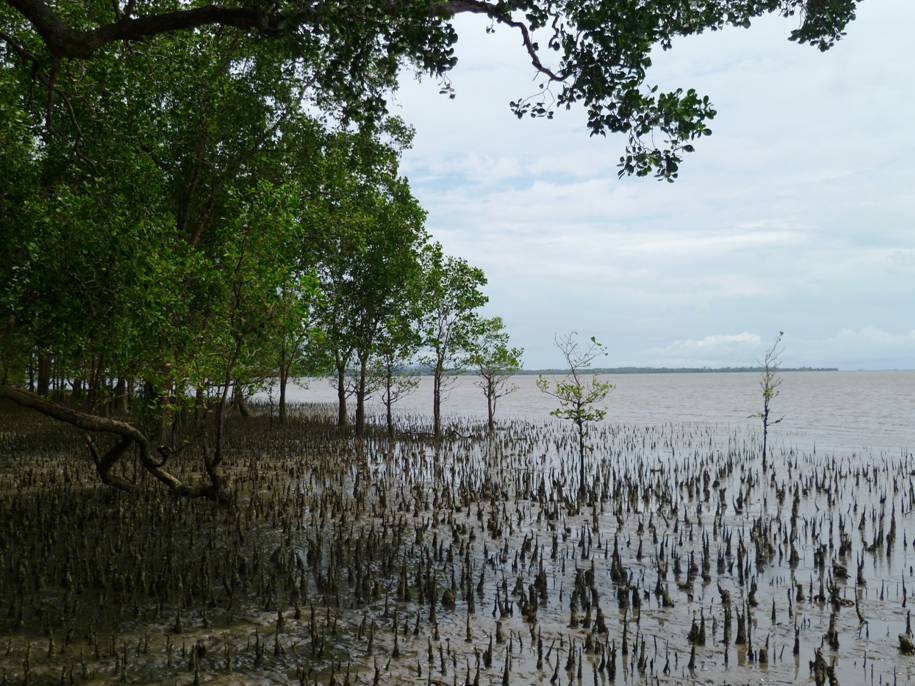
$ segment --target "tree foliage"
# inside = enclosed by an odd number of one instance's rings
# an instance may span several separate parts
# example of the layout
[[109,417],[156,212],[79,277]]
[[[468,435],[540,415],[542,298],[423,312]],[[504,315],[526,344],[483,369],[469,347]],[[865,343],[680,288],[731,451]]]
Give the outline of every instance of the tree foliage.
[[[88,60],[67,62],[66,93],[46,102],[28,96],[28,78],[22,68],[0,71],[0,104],[5,148],[0,185],[2,236],[0,248],[0,350],[4,384],[23,385],[26,374],[55,378],[54,389],[84,402],[80,422],[110,435],[120,447],[106,459],[106,446],[93,444],[102,464],[114,466],[132,440],[145,451],[157,433],[170,453],[181,447],[170,443],[168,428],[192,407],[203,412],[201,470],[213,487],[178,491],[222,498],[221,435],[228,397],[242,397],[278,371],[282,382],[320,356],[312,349],[333,337],[316,330],[319,311],[335,293],[322,290],[321,269],[343,263],[348,344],[365,359],[382,324],[399,306],[404,280],[415,282],[425,216],[397,171],[397,159],[411,132],[399,122],[388,119],[360,129],[335,127],[305,106],[309,91],[299,68],[273,47],[240,34],[176,32],[140,45],[119,45]],[[150,426],[123,426],[101,420],[113,410],[114,388],[124,397],[135,381],[145,390],[137,410],[149,412]],[[9,387],[7,397],[60,418],[76,418]],[[116,473],[106,466],[104,479],[114,480]]]
[[69,89],[58,77],[71,63],[93,63],[149,45],[167,45],[176,35],[225,36],[243,45],[240,58],[263,51],[265,43],[301,82],[310,84],[323,107],[334,107],[346,118],[362,121],[376,120],[385,113],[385,98],[405,65],[439,79],[442,92],[453,92],[447,73],[456,65],[454,18],[462,13],[483,16],[494,26],[517,32],[538,83],[532,94],[528,87],[509,104],[516,116],[552,117],[556,110],[582,106],[591,134],[623,133],[628,141],[620,162],[620,174],[654,175],[669,180],[676,178],[683,155],[692,151],[695,140],[710,133],[709,123],[716,113],[709,99],[684,86],[666,90],[646,80],[654,48],[671,49],[678,38],[731,27],[748,27],[755,18],[772,13],[796,20],[788,38],[826,50],[843,36],[847,25],[854,17],[859,0],[701,0],[689,3],[672,0],[401,0],[369,2],[279,0],[268,4],[244,1],[175,3],[164,0],[89,0],[7,0],[0,9],[0,37],[8,60],[23,64],[47,90],[49,102]]
[[422,280],[421,295],[422,307],[419,328],[422,341],[428,353],[424,360],[431,369],[433,380],[433,431],[437,438],[441,433],[441,403],[445,389],[447,374],[466,365],[473,348],[473,338],[478,322],[477,310],[489,300],[481,290],[487,282],[482,270],[472,266],[465,260],[444,255],[440,243],[428,244],[422,255]]
[[587,424],[606,418],[606,409],[596,404],[604,400],[613,389],[613,385],[600,379],[596,373],[589,380],[584,373],[598,357],[605,355],[605,346],[592,336],[584,346],[574,332],[564,336],[557,336],[555,342],[569,370],[566,378],[552,382],[544,376],[538,376],[537,385],[539,389],[559,402],[559,406],[550,413],[555,417],[572,422],[576,429],[579,450],[580,472],[579,492],[584,494],[586,438]]
[[480,378],[478,383],[487,401],[487,422],[490,433],[496,428],[494,418],[498,400],[517,390],[517,386],[511,381],[511,377],[521,369],[523,349],[509,346],[509,336],[501,317],[492,317],[479,322],[471,353],[468,358],[468,363],[475,368]]

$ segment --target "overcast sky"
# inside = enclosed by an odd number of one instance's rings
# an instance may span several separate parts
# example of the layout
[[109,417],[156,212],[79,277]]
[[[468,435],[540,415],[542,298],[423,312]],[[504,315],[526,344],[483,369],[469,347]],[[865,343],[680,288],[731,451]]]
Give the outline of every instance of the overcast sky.
[[656,56],[649,80],[664,89],[693,87],[712,98],[718,111],[712,137],[703,139],[681,167],[681,178],[672,185],[649,178],[617,180],[616,163],[625,143],[622,137],[590,138],[581,111],[559,112],[554,120],[517,120],[507,107],[508,100],[533,93],[532,72],[516,35],[505,28],[487,36],[480,18],[459,18],[458,67],[451,73],[457,99],[441,96],[435,83],[406,77],[394,99],[394,111],[416,127],[415,145],[405,156],[403,170],[429,215],[428,228],[447,250],[483,268],[488,276],[489,313],[504,317],[516,344],[524,347],[527,368],[558,366],[553,333],[574,330],[600,338],[610,348],[605,366],[718,366],[755,364],[778,329],[785,330],[785,364],[847,368],[915,368],[915,64],[909,46],[915,11],[913,0],[864,1],[845,39],[827,54],[786,40],[795,19],[766,18],[747,30],[734,29],[683,40]]

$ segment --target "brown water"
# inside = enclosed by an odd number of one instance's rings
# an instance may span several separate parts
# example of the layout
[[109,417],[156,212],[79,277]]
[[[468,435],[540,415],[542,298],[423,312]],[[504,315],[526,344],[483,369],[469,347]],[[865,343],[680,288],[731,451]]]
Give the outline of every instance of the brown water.
[[[773,401],[773,415],[785,420],[772,429],[773,436],[785,446],[843,453],[915,450],[915,371],[865,371],[857,372],[785,372],[779,396]],[[722,433],[738,429],[757,429],[759,421],[747,418],[760,410],[759,376],[754,373],[694,373],[686,374],[627,374],[606,377],[617,386],[603,405],[608,409],[607,422],[629,425],[690,424],[712,426]],[[536,376],[524,375],[513,378],[518,391],[499,400],[497,418],[546,421],[555,404],[535,387]],[[472,376],[454,377],[442,406],[445,417],[486,417],[485,399]],[[293,401],[335,403],[335,391],[327,379],[309,379],[289,388],[289,396]],[[398,412],[418,419],[431,416],[432,380],[425,376],[417,390],[397,404]],[[375,397],[369,401],[369,408],[380,414],[381,404]]]
[[[391,443],[376,435],[361,442],[297,424],[281,431],[263,419],[235,425],[226,448],[240,502],[235,512],[219,512],[206,503],[173,502],[151,486],[148,498],[126,497],[95,486],[77,435],[43,421],[0,417],[0,683],[340,684],[784,684],[816,682],[811,666],[818,649],[837,684],[915,684],[915,658],[898,651],[915,595],[915,459],[904,448],[915,444],[909,424],[912,374],[787,375],[775,408],[787,416],[765,469],[760,458],[757,425],[746,419],[758,394],[754,375],[622,376],[608,404],[613,419],[592,430],[583,468],[569,428],[544,418],[551,406],[533,390],[533,378],[519,377],[522,389],[502,405],[502,429],[492,438],[458,414],[481,416],[482,397],[469,379],[457,379],[447,406],[456,430],[440,445],[413,434]],[[427,426],[419,392],[400,425],[414,432]],[[866,411],[848,405],[853,397],[873,404]],[[325,400],[328,389],[311,389],[310,400]],[[705,621],[705,640],[689,632]],[[539,421],[507,420],[524,412]]]

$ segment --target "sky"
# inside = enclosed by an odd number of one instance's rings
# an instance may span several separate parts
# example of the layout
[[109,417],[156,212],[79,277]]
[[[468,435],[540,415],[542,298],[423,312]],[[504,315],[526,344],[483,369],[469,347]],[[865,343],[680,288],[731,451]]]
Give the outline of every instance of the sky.
[[458,65],[450,75],[457,97],[439,96],[436,81],[404,75],[391,108],[417,129],[414,144],[405,154],[402,169],[428,214],[427,227],[450,254],[464,257],[487,272],[488,315],[502,316],[528,368],[559,367],[561,359],[553,344],[555,334],[571,331],[597,336],[609,349],[600,366],[727,366],[756,364],[778,331],[785,331],[784,365],[864,369],[915,368],[915,62],[908,47],[915,18],[915,2],[908,0],[863,1],[844,39],[827,54],[786,40],[797,20],[766,16],[748,29],[732,29],[679,40],[669,52],[657,51],[647,79],[665,89],[693,87],[710,97],[718,110],[711,137],[700,140],[673,185],[650,178],[617,178],[616,164],[625,144],[623,136],[589,137],[582,111],[559,111],[553,120],[517,120],[507,101],[534,93],[533,73],[516,33],[504,28],[487,35],[481,18],[458,17]]

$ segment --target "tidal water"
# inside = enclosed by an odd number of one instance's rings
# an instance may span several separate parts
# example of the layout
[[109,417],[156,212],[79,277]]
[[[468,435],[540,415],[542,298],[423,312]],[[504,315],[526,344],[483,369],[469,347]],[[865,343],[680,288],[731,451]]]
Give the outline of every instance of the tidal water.
[[[338,430],[319,404],[334,402],[334,389],[322,379],[291,390],[294,412],[284,427],[265,415],[229,418],[224,468],[238,499],[231,509],[172,497],[125,460],[118,475],[146,487],[136,497],[99,487],[76,432],[30,412],[0,412],[0,686],[76,683],[360,685],[505,685],[786,684],[886,686],[915,683],[915,637],[910,620],[915,597],[915,489],[914,372],[786,374],[772,411],[779,422],[767,462],[760,457],[758,376],[749,374],[629,375],[615,377],[606,420],[591,429],[584,457],[568,425],[549,418],[553,404],[526,375],[499,407],[500,430],[494,435],[478,430],[486,408],[472,377],[455,378],[444,409],[449,431],[441,442],[428,437],[431,391],[428,379],[398,409],[399,434],[392,440],[375,431],[360,439]],[[199,464],[187,452],[169,465],[189,477]],[[373,400],[373,421],[380,421],[381,404]]]
[[[772,428],[772,437],[784,446],[848,455],[864,451],[894,453],[915,450],[915,371],[847,371],[838,372],[785,372],[779,395],[772,402],[773,419],[783,420]],[[714,428],[722,434],[759,428],[760,420],[750,416],[760,411],[762,399],[757,373],[691,373],[687,374],[623,374],[604,377],[616,386],[603,405],[607,410],[606,423],[631,426],[698,425]],[[497,401],[497,420],[521,419],[535,422],[548,420],[556,402],[536,389],[536,376],[524,375],[512,379],[518,390]],[[445,419],[486,418],[485,399],[474,375],[453,377],[442,406]],[[328,379],[301,379],[287,391],[291,402],[334,403],[337,392]],[[396,413],[416,418],[431,417],[432,387],[431,378],[423,377],[417,389],[396,404]],[[372,397],[367,405],[379,422],[384,409],[378,397]]]

